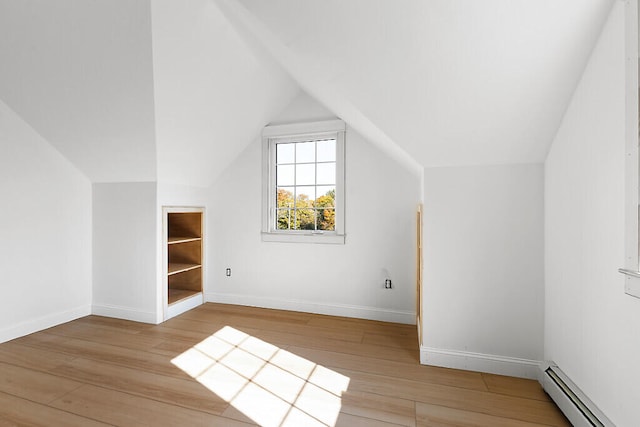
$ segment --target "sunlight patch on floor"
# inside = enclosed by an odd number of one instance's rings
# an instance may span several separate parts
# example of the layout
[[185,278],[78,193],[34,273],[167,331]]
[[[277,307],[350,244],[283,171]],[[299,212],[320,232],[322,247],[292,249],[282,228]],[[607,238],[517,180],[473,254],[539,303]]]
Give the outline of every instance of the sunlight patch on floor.
[[172,363],[261,426],[335,426],[341,407],[341,396],[348,388],[349,378],[338,373],[231,327],[227,326],[173,359]]

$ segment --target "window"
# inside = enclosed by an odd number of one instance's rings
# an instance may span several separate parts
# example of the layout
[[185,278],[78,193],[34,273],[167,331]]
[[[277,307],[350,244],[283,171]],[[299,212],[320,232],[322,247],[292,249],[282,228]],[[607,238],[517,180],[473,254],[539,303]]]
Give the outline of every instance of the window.
[[272,126],[265,127],[263,134],[264,187],[263,192],[263,241],[275,241],[323,243],[344,243],[344,155],[345,123],[339,120]]

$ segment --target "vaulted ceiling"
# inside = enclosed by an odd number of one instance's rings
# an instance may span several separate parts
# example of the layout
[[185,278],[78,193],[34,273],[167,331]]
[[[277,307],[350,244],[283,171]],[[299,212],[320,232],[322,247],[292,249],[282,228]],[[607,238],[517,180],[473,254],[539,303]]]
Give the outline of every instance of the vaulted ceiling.
[[614,0],[407,0],[399,3],[389,0],[194,0],[186,2],[170,0],[0,0],[0,98],[94,182],[161,181],[207,186],[301,90],[306,91],[388,153],[411,168],[543,161],[595,42]]
[[246,32],[254,34],[281,62],[305,89],[349,120],[352,114],[359,122],[363,115],[382,137],[395,143],[423,166],[445,166],[543,161],[576,85],[613,2],[609,0],[407,0],[400,2],[385,0],[335,0],[313,1],[285,0],[220,0],[227,12]]
[[93,181],[150,181],[156,178],[156,152],[154,138],[153,68],[151,50],[151,26],[148,1],[117,2],[106,0],[89,1],[75,0],[0,0],[0,98]]

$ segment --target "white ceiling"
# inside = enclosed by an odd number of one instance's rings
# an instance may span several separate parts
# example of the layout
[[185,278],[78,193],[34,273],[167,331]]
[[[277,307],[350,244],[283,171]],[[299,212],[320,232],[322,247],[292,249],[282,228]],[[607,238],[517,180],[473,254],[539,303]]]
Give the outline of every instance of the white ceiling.
[[242,39],[213,2],[206,0],[191,0],[187,2],[171,0],[152,0],[153,44],[156,132],[156,140],[158,155],[158,177],[160,181],[201,186],[209,186],[215,179],[260,132],[262,128],[298,94],[300,88],[260,46],[254,46]]
[[544,158],[614,0],[406,0],[401,2],[388,0],[271,0],[219,0],[231,18],[246,31],[254,33],[305,89],[348,120],[352,114],[359,122],[367,122],[383,145],[396,144],[422,166],[541,162]]
[[192,0],[186,3],[172,0],[0,0],[0,98],[95,182],[161,181],[208,186],[286,105],[303,89],[396,159],[417,171],[421,167],[534,162],[542,162],[614,0],[320,0]]
[[115,181],[154,181],[156,177],[152,72],[151,31],[149,2],[144,0],[113,1],[109,0],[0,0],[0,98],[72,162],[94,182]]

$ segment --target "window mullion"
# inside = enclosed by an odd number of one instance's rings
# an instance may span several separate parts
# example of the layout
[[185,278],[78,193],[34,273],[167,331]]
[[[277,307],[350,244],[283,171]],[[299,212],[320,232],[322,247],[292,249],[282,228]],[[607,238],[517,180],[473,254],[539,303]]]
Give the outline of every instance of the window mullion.
[[314,231],[318,231],[317,222],[317,209],[316,202],[318,197],[317,190],[318,179],[317,146],[318,144],[316,140],[314,143],[314,197],[313,204],[314,226]]
[[296,226],[297,222],[297,196],[298,198],[297,189],[298,189],[297,184],[297,173],[298,169],[297,156],[298,143],[294,143],[294,182],[293,180],[294,188],[293,202],[294,212],[294,219],[293,230],[297,230]]

